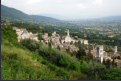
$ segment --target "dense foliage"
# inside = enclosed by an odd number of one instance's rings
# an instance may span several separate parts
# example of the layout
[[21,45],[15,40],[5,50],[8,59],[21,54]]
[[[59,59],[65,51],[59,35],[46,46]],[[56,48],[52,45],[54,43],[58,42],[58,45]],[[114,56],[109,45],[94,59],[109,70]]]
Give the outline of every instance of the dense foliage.
[[41,45],[42,44],[34,40],[29,39],[25,39],[21,41],[21,44],[26,47],[30,50],[33,51],[37,51]]
[[34,33],[42,33],[46,32],[46,31],[40,28],[38,27],[40,26],[37,26],[25,23],[13,23],[12,26],[15,26],[19,28],[24,28],[28,31]]
[[[91,59],[87,60],[84,60],[83,55],[86,56],[83,50],[81,48],[76,54],[75,52],[76,55],[74,56],[68,53],[70,53],[71,52],[66,52],[51,48],[43,45],[39,42],[34,41],[30,39],[26,39],[21,41],[21,43],[18,43],[17,40],[17,35],[10,25],[4,26],[6,25],[1,25],[1,76],[2,74],[1,79],[4,80],[86,80],[84,79],[89,80],[121,80],[120,76],[121,68],[118,68],[114,61],[114,59],[111,63],[110,60],[107,61],[102,64]],[[81,58],[76,58],[75,56],[78,56]],[[90,50],[88,53],[90,54]],[[83,60],[83,62],[81,61],[79,60]]]

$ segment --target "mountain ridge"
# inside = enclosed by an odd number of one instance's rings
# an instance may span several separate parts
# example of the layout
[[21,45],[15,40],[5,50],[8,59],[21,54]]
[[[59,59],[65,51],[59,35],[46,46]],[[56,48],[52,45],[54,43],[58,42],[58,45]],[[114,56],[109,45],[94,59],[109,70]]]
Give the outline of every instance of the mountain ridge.
[[28,15],[35,19],[42,21],[53,22],[61,22],[63,21],[50,17],[43,16],[37,15]]
[[45,21],[43,22],[50,22],[59,23],[63,23],[61,22],[67,23],[71,21],[75,21],[86,20],[103,20],[116,19],[114,20],[119,19],[121,19],[121,16],[110,16],[98,18],[90,19],[82,19],[72,20],[68,20],[64,21],[66,20],[60,20],[52,17],[37,15],[29,15],[21,11],[14,8],[8,7],[1,4],[1,19],[4,18],[7,20],[17,21],[17,19],[20,23],[20,21],[23,22],[31,22],[31,21],[35,22],[36,21],[41,22]]
[[6,17],[15,18],[19,19],[26,18],[31,19],[31,17],[23,12],[14,8],[8,7],[1,4],[1,16]]
[[18,20],[23,22],[24,21],[28,21],[26,22],[31,21],[41,21],[44,22],[42,21],[48,22],[52,22],[57,23],[58,22],[62,22],[62,21],[54,18],[42,16],[34,15],[29,15],[21,11],[14,8],[8,7],[1,4],[1,18],[14,21],[15,19],[15,21]]

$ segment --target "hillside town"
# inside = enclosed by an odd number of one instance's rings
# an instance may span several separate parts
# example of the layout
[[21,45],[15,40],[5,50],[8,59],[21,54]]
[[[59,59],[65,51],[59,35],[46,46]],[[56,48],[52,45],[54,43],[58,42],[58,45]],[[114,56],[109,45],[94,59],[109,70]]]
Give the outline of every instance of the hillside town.
[[[27,38],[31,38],[29,39],[36,40],[37,42],[41,41],[43,44],[44,45],[48,46],[48,44],[51,40],[53,44],[52,43],[52,48],[56,48],[60,47],[61,50],[65,50],[69,48],[71,52],[72,51],[76,51],[76,52],[80,49],[77,47],[75,47],[75,45],[69,43],[73,42],[71,43],[76,43],[80,41],[81,43],[82,45],[82,43],[88,46],[85,48],[86,55],[88,53],[89,49],[88,44],[89,46],[88,40],[83,39],[79,38],[78,38],[76,35],[77,39],[75,39],[72,37],[70,37],[69,30],[67,30],[67,35],[62,37],[62,39],[59,34],[56,33],[56,30],[53,34],[52,32],[52,36],[50,36],[49,38],[48,33],[44,33],[44,35],[42,35],[43,40],[38,40],[37,34],[38,33],[34,34],[31,32],[29,32],[25,29],[20,29],[17,27],[13,27],[14,31],[15,29],[18,36],[18,42],[19,42],[24,39]],[[121,52],[117,51],[117,46],[112,46],[111,49],[115,52],[109,52],[109,53],[103,50],[103,45],[97,45],[99,44],[93,45],[92,43],[91,52],[93,55],[93,59],[96,59],[97,61],[100,60],[101,62],[101,64],[104,60],[107,61],[108,59],[112,61],[114,60],[111,58],[121,57]],[[115,61],[120,68],[121,66],[121,60],[119,59],[115,59]]]
[[71,52],[72,51],[78,51],[78,48],[73,45],[69,44],[72,42],[73,43],[80,41],[81,41],[81,43],[89,45],[88,44],[88,40],[77,38],[79,39],[75,39],[72,37],[70,37],[69,30],[67,30],[67,35],[62,37],[62,39],[59,34],[56,34],[56,32],[52,33],[52,36],[48,37],[48,35],[46,32],[43,36],[42,34],[43,40],[40,41],[45,45],[48,45],[48,42],[50,42],[50,39],[54,44],[52,46],[53,48],[57,48],[59,46],[61,50],[65,50],[68,49],[69,46]]
[[121,80],[121,4],[120,6],[121,0],[1,0],[1,80]]

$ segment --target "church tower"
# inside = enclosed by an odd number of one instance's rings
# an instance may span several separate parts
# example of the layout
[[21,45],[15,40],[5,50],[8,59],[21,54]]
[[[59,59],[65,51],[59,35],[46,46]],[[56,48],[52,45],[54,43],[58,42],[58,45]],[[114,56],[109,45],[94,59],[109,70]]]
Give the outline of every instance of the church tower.
[[67,30],[67,36],[71,36],[69,34],[69,30]]
[[117,46],[114,46],[114,54],[117,53]]
[[98,45],[96,48],[96,53],[97,51],[96,56],[97,61],[100,60],[102,64],[103,60],[103,45]]

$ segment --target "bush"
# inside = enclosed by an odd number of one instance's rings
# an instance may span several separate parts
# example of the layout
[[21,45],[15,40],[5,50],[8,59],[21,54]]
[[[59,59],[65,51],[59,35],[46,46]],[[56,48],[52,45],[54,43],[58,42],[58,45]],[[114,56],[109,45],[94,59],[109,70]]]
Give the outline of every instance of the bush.
[[38,48],[39,50],[39,48],[41,45],[42,44],[34,40],[29,39],[25,39],[21,41],[21,44],[26,47],[30,50],[32,51],[36,51]]
[[48,66],[50,69],[50,70],[55,71],[57,71],[59,68],[53,64],[49,63]]
[[64,76],[69,77],[70,76],[69,73],[68,74],[65,70],[61,69],[58,69],[57,74],[57,76]]
[[45,65],[47,65],[49,63],[45,60],[44,59],[41,63]]
[[77,63],[73,62],[71,63],[69,68],[72,70],[78,71],[79,73],[80,69],[78,64],[77,66]]
[[121,72],[121,68],[114,68],[110,73],[102,74],[96,79],[101,80],[121,80],[121,74],[120,76]]
[[96,78],[96,76],[100,76],[102,74],[110,73],[112,70],[112,66],[110,69],[106,69],[106,66],[96,62],[92,61],[90,61],[87,67],[87,69],[85,73],[89,76],[87,77],[91,77]]
[[85,73],[87,69],[87,64],[84,60],[82,64],[80,64],[80,71],[83,73]]
[[64,58],[59,61],[59,62],[62,67],[69,67],[70,65],[70,64],[66,58]]
[[37,55],[37,61],[40,62],[44,59],[42,57]]
[[69,77],[69,75],[63,68],[59,68],[53,64],[52,64],[45,60],[44,60],[40,63],[47,65],[50,70],[55,71],[57,72],[57,76],[64,76]]
[[8,27],[5,27],[1,26],[1,38],[6,39],[11,42],[17,42],[17,35],[15,29],[14,31],[10,25],[5,25]]
[[74,71],[70,71],[69,74],[76,78],[78,79],[76,80],[87,80],[87,76],[86,75],[79,72]]
[[[60,51],[57,49],[47,49],[49,48],[45,46],[41,46],[41,48],[39,48],[39,55],[41,56],[46,60],[47,60],[52,63],[56,65],[66,67],[70,65],[68,64],[72,62],[70,61],[73,61],[77,63],[78,64],[79,64],[78,60],[74,57],[72,57],[66,53],[62,51]],[[66,65],[67,63],[68,65]],[[63,60],[64,60],[64,61],[63,62]],[[64,62],[65,61],[67,62]]]
[[12,44],[17,47],[20,48],[25,49],[23,50],[27,49],[26,50],[28,49],[21,44],[17,42],[13,42]]

